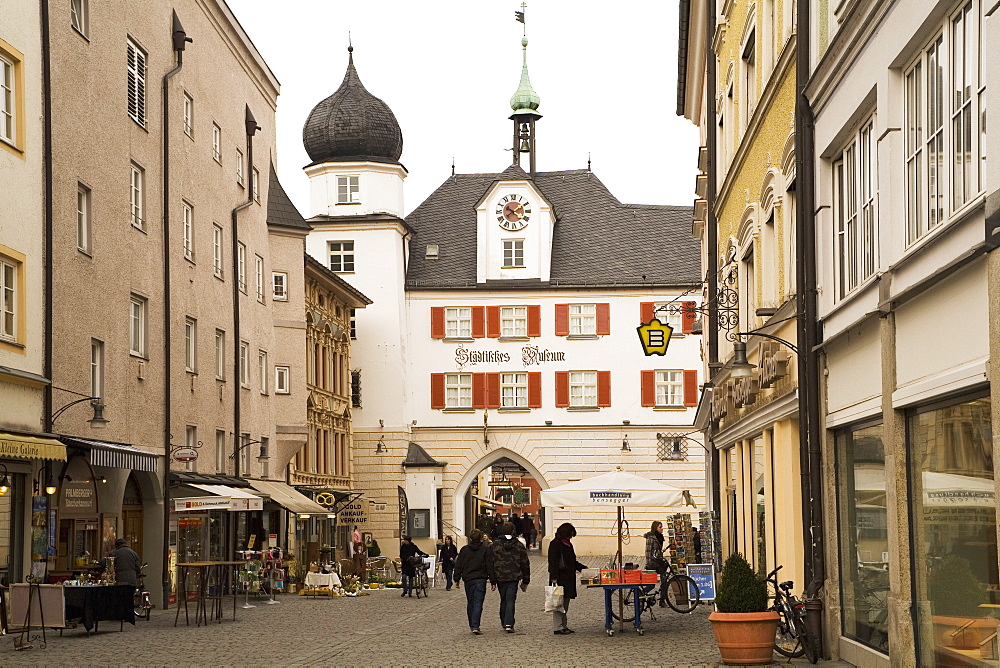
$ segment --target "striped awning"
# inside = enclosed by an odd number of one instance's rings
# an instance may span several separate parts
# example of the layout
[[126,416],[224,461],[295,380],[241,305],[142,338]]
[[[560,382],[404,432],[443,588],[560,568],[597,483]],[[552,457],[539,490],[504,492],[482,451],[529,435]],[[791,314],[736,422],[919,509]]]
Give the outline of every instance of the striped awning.
[[25,459],[37,459],[66,461],[66,448],[60,441],[52,438],[31,436],[0,432],[0,458],[11,457]]
[[66,436],[62,436],[60,440],[68,446],[83,448],[89,451],[89,460],[92,465],[156,473],[159,455],[139,449],[132,445]]

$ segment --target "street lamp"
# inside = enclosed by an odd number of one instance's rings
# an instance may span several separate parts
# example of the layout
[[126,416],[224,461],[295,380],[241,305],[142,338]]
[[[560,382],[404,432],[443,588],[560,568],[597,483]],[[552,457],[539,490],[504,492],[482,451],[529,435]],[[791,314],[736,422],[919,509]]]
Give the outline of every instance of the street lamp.
[[664,460],[671,461],[685,461],[687,458],[687,442],[694,443],[710,454],[710,450],[701,441],[691,438],[686,434],[657,433],[659,457]]
[[[103,411],[105,407],[100,397],[79,395],[83,397],[73,401],[57,409],[52,415],[51,422],[52,424],[68,409],[75,405],[82,403],[86,401],[90,401],[93,409],[93,417],[88,420],[92,428],[99,429],[103,429],[109,422],[103,415]],[[76,394],[80,394],[66,390],[63,390]]]
[[735,378],[750,377],[756,365],[749,363],[746,356],[746,343],[738,338],[745,337],[755,336],[767,339],[783,344],[791,350],[797,355],[799,355],[799,351],[796,345],[784,339],[768,334],[757,331],[749,331],[747,332],[734,332],[733,335],[736,339],[733,344],[734,352],[733,360],[730,366],[730,370],[731,376]]
[[44,490],[47,495],[56,494],[57,488],[52,481],[51,471],[48,462],[43,467],[39,469],[36,476],[33,481],[33,491],[35,496],[40,496],[39,492],[43,485],[42,486],[43,473],[44,475]]
[[3,469],[3,473],[0,477],[0,496],[5,496],[10,490],[10,483],[8,477],[8,470],[6,466],[0,463],[0,465]]

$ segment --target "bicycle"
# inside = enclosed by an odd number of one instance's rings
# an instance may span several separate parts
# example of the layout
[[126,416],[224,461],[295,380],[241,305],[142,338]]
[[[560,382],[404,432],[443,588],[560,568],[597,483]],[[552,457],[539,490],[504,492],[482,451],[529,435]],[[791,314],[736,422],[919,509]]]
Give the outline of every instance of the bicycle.
[[415,575],[413,579],[412,590],[416,593],[418,600],[423,593],[424,598],[428,596],[427,590],[429,581],[427,573],[429,568],[429,564],[423,560],[423,557],[416,555],[410,558],[415,571]]
[[790,591],[793,586],[793,581],[778,582],[775,576],[783,566],[779,565],[765,577],[766,581],[775,587],[774,602],[771,609],[778,613],[779,618],[774,647],[779,654],[791,658],[804,656],[813,664],[817,663],[819,656],[818,642],[812,630],[806,622],[804,603],[797,600]]
[[[666,567],[671,574],[667,580],[661,584],[661,588],[657,589],[656,585],[644,585],[640,591],[640,615],[648,613],[651,620],[656,620],[654,612],[661,591],[666,588],[663,599],[671,609],[680,614],[687,614],[693,612],[700,602],[700,590],[694,580],[685,574],[679,572],[676,566],[671,563],[667,563]],[[633,596],[636,590],[630,588],[623,592],[622,614],[621,619],[616,611],[612,608],[612,617],[626,623],[634,621],[635,615]]]
[[140,567],[137,573],[137,581],[136,590],[133,597],[133,610],[136,618],[145,617],[146,621],[150,621],[150,612],[152,607],[148,590],[144,587],[144,579],[145,575],[144,570],[149,564],[144,562]]

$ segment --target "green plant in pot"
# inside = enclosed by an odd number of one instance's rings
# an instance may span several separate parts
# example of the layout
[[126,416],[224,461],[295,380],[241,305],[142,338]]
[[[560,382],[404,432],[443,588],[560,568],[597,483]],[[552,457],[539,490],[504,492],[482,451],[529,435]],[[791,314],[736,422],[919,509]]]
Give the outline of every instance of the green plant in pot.
[[949,555],[943,559],[928,579],[927,595],[931,605],[932,615],[939,644],[965,649],[977,649],[986,627],[995,631],[995,620],[986,620],[984,610],[980,605],[988,602],[988,594],[974,574],[968,560],[956,555]]
[[768,595],[766,582],[754,572],[745,558],[739,553],[733,553],[728,557],[720,574],[716,600],[716,610],[709,616],[723,662],[728,665],[743,665],[766,664],[771,663],[778,620],[778,613],[768,609]]

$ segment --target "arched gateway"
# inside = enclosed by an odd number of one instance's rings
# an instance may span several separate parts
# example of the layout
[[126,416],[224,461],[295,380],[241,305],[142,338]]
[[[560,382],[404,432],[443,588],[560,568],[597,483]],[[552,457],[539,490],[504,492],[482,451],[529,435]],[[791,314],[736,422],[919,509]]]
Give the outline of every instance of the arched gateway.
[[[453,497],[454,508],[453,513],[455,527],[463,529],[468,526],[468,510],[467,498],[470,487],[484,469],[504,459],[512,461],[519,465],[530,473],[544,490],[549,486],[544,476],[537,467],[524,457],[516,452],[505,447],[492,450],[470,465],[464,471],[456,487]],[[551,535],[547,526],[544,534]]]

